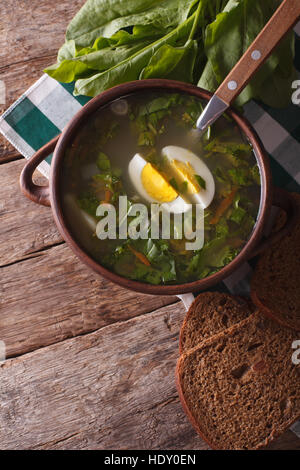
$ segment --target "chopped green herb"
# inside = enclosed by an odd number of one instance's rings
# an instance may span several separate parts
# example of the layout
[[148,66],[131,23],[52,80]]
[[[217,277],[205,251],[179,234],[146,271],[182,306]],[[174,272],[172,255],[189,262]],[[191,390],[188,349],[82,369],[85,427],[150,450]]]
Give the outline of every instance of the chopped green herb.
[[258,165],[256,165],[251,168],[251,172],[253,179],[255,183],[260,184],[260,173]]
[[249,170],[250,169],[241,167],[239,168],[234,168],[229,170],[228,173],[230,177],[233,184],[244,186],[248,186],[252,184],[252,181],[249,175]]
[[78,198],[78,203],[81,209],[82,209],[90,215],[94,217],[95,217],[97,207],[99,206],[99,200],[91,193],[83,193],[79,199]]
[[233,210],[230,216],[230,220],[231,220],[237,223],[238,224],[240,224],[244,218],[246,213],[245,209],[242,208],[242,207],[238,207],[234,209]]
[[99,169],[100,170],[104,170],[102,171],[110,170],[111,166],[110,165],[110,161],[106,154],[102,152],[100,152],[97,159],[97,165]]
[[206,189],[206,182],[200,175],[196,174],[194,176],[196,179],[198,183],[202,189]]
[[174,189],[178,191],[179,191],[179,188],[177,183],[175,179],[176,178],[171,178],[169,181],[169,182]]
[[183,181],[180,186],[180,192],[185,193],[187,192],[188,188],[188,183],[187,181]]
[[155,145],[155,136],[149,131],[145,131],[140,134],[138,140],[138,145],[141,146],[151,146]]

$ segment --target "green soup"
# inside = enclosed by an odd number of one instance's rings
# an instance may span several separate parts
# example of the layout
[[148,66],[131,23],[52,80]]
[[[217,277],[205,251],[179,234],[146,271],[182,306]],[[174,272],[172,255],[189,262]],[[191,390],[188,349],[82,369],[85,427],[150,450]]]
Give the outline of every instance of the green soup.
[[[222,117],[200,137],[194,125],[203,108],[202,101],[189,95],[160,92],[141,92],[127,96],[99,109],[79,132],[71,148],[67,150],[64,160],[61,182],[64,216],[73,235],[84,250],[99,263],[119,275],[151,284],[173,284],[184,283],[204,278],[216,272],[234,259],[248,240],[255,225],[260,205],[260,172],[251,146],[230,118]],[[183,225],[181,238],[178,234],[178,224],[184,223],[184,214],[181,209],[186,203],[191,205],[191,230],[196,229],[197,221],[194,210],[197,204],[201,206],[203,241],[201,248],[187,249],[187,237]],[[155,238],[151,229],[151,203],[163,203],[169,213],[170,225],[170,235],[165,237],[160,226]],[[99,236],[100,224],[104,222],[104,209],[109,206],[116,208],[115,237],[103,239],[104,235]],[[132,209],[138,203],[149,209],[149,218],[147,227]],[[126,218],[128,230],[122,224],[125,218],[120,219],[120,195],[126,202]],[[129,236],[129,228],[132,222],[137,232],[143,227],[143,236],[135,239]],[[158,224],[162,223],[162,213],[158,217]],[[165,155],[165,148],[169,149],[169,155]]]

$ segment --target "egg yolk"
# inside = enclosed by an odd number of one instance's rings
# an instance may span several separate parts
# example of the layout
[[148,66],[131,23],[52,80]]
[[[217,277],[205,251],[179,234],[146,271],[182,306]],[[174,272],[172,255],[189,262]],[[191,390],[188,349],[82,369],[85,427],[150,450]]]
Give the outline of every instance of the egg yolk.
[[189,162],[184,162],[177,160],[172,160],[171,164],[170,162],[171,169],[175,177],[179,179],[181,183],[186,182],[187,184],[187,192],[191,194],[197,194],[201,189],[194,175],[195,173],[194,169]]
[[147,163],[144,167],[141,174],[141,180],[144,188],[151,197],[161,203],[173,201],[179,195],[176,191],[162,175],[155,169],[151,163]]

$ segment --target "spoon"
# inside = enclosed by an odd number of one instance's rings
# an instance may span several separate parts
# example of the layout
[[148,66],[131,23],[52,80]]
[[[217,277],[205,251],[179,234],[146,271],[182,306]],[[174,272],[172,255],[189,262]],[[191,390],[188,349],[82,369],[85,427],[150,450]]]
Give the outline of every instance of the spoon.
[[196,125],[198,130],[203,131],[220,117],[244,88],[256,72],[266,60],[283,37],[297,22],[300,17],[300,0],[284,0],[260,33],[241,58],[216,91],[199,117]]

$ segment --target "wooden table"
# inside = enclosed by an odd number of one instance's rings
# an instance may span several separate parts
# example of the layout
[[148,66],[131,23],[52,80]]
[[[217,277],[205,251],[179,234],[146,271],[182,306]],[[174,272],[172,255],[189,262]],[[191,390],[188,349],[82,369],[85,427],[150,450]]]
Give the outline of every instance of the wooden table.
[[[209,449],[196,434],[181,409],[174,382],[174,370],[178,353],[178,332],[185,314],[183,306],[176,297],[147,296],[127,291],[97,276],[77,260],[61,238],[52,219],[51,210],[34,204],[21,195],[18,184],[19,175],[24,163],[18,152],[0,137],[1,182],[0,189],[0,238],[1,288],[0,339],[6,342],[8,360],[0,368],[0,449]],[[57,50],[62,43],[67,24],[84,0],[17,0],[7,0],[1,4],[0,40],[0,79],[6,83],[6,105],[0,108],[0,114],[40,76],[44,67],[54,62]],[[272,446],[279,449],[300,449],[299,440],[290,430]]]

